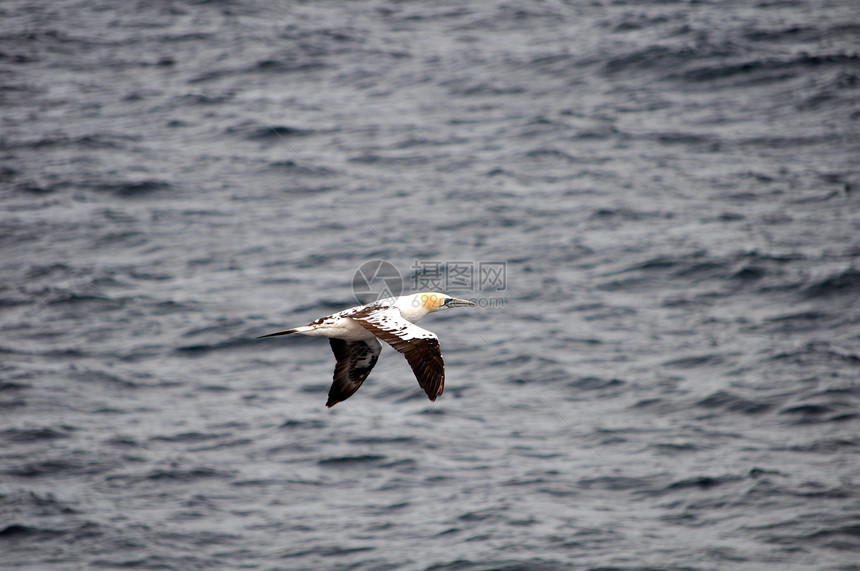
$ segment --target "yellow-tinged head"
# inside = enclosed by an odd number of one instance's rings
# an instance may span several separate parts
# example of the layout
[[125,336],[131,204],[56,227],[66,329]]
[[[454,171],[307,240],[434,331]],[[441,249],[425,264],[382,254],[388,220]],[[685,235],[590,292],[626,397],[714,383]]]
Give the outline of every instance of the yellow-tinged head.
[[399,297],[397,305],[404,317],[409,321],[414,322],[429,313],[453,307],[466,306],[475,306],[476,303],[468,300],[456,298],[440,292],[421,292],[415,294]]
[[444,306],[446,294],[435,292],[419,292],[421,293],[414,294],[412,302],[414,306],[419,307],[425,310],[429,313],[437,310]]
[[423,292],[413,295],[413,304],[425,308],[428,313],[451,307],[466,306],[474,306],[477,304],[469,300],[455,298],[446,294],[438,292]]

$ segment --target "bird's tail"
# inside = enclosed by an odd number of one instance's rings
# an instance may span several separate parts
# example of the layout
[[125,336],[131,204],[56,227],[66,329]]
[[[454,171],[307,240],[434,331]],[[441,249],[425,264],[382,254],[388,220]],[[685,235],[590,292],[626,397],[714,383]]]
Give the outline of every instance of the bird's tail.
[[303,333],[311,330],[314,328],[307,326],[303,326],[294,328],[270,334],[265,335],[258,337],[258,339],[263,338],[278,336],[287,335],[297,333]]

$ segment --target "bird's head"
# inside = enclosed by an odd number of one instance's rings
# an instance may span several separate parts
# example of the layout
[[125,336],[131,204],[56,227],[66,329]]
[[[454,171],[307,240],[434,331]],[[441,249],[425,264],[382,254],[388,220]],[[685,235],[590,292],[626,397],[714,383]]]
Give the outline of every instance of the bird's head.
[[408,312],[409,315],[421,316],[444,309],[463,306],[476,306],[475,302],[468,300],[456,298],[440,292],[423,292],[401,297],[398,304],[405,316]]
[[423,292],[413,295],[413,305],[424,309],[429,313],[455,307],[466,306],[476,306],[475,302],[468,300],[456,298],[443,293],[435,292]]

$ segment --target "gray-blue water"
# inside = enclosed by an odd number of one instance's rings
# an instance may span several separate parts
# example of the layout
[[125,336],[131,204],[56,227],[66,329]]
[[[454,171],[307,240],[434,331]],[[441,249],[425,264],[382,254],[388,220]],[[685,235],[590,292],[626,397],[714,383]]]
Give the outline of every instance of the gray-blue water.
[[[5,0],[0,8],[0,567],[24,569],[590,569],[859,569],[860,532],[860,12],[855,1],[606,1],[110,2]],[[477,280],[450,293],[489,302],[428,317],[421,324],[439,335],[448,370],[445,394],[434,403],[426,399],[402,356],[387,347],[361,391],[329,410],[324,405],[335,359],[324,339],[255,338],[356,304],[351,281],[360,264],[378,258],[396,265],[411,292],[413,268],[506,262],[505,289],[481,290]]]

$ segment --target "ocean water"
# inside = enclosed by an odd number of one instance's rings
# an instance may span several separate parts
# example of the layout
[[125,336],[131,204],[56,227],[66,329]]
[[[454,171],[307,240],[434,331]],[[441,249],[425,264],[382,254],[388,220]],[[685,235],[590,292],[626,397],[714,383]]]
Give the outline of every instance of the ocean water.
[[[6,0],[0,11],[0,569],[473,569],[860,569],[860,12],[852,1],[674,1],[240,2],[230,1],[110,2]],[[404,293],[430,282],[481,304],[429,316],[421,324],[438,334],[447,366],[446,391],[434,404],[426,399],[403,358],[387,346],[365,386],[331,410],[324,407],[334,361],[324,339],[256,337],[354,305],[353,277],[363,263],[386,260],[401,274]],[[501,283],[480,271],[504,267]]]

